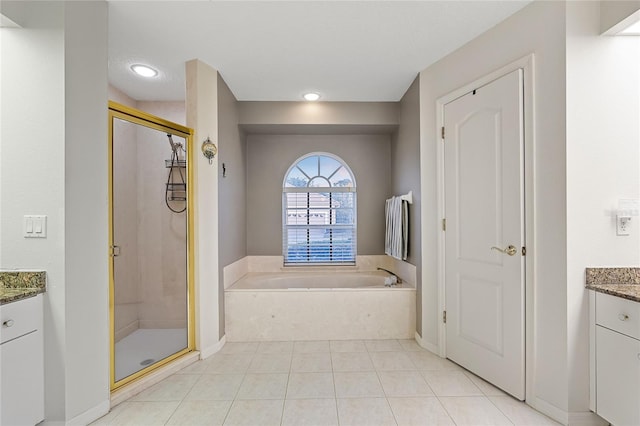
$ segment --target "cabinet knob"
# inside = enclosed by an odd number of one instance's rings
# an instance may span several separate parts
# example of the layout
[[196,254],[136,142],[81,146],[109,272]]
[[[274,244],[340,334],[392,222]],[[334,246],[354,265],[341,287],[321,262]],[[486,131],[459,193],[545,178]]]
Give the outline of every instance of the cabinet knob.
[[625,313],[621,313],[618,315],[618,319],[621,321],[627,321],[629,319],[629,315]]
[[3,326],[6,327],[12,327],[14,324],[14,320],[10,319],[3,321]]

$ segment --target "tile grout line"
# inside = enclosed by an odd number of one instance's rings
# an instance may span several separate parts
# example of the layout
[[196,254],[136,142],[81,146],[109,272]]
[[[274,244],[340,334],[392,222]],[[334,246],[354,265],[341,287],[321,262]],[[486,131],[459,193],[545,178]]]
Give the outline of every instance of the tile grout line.
[[502,410],[493,402],[489,396],[485,394],[485,396],[494,407],[501,413],[514,425],[515,425],[515,421],[506,413]]
[[[381,388],[383,392],[384,398],[395,422],[397,426],[398,424],[398,420],[389,401],[387,393],[385,390],[381,380],[380,377],[379,371],[373,363],[373,360],[371,360],[377,377]],[[401,349],[404,349],[401,345]],[[399,344],[399,342],[395,341]],[[370,353],[369,356],[371,357]]]
[[[197,383],[199,382],[202,377],[202,372],[199,376],[197,380],[195,380],[189,389],[178,403],[178,404],[163,424],[166,425],[171,419],[175,414],[178,409],[185,400],[188,394],[192,391],[196,384]],[[175,377],[175,372],[174,375]]]
[[332,375],[334,392],[334,402],[337,425],[340,426],[340,418],[338,408],[338,400],[336,384],[334,367],[333,364],[333,359],[332,355],[333,353],[331,350],[331,341],[329,341],[329,359],[331,367],[331,371]]
[[284,415],[287,398],[288,392],[288,386],[290,382],[293,364],[293,359],[294,349],[295,343],[292,344],[292,348],[291,357],[289,363],[289,370],[287,376],[287,382],[285,386],[285,391],[284,398],[282,402],[282,408],[281,412],[280,425],[282,426],[284,421]]
[[244,372],[242,380],[235,393],[230,405],[224,418],[222,424],[224,425],[226,422],[232,409],[234,406],[243,383],[244,383],[247,374],[251,364],[255,358],[258,349],[258,345],[255,352],[250,352],[252,355],[251,362],[250,360],[249,364]]

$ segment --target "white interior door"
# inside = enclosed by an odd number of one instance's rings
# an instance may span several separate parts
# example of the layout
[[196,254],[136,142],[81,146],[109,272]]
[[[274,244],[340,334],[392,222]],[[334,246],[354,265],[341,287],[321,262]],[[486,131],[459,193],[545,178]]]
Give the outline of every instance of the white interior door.
[[447,357],[521,400],[525,397],[524,272],[524,190],[523,85],[522,70],[516,70],[445,105],[444,110],[445,138],[445,215],[446,219],[445,252],[446,353]]

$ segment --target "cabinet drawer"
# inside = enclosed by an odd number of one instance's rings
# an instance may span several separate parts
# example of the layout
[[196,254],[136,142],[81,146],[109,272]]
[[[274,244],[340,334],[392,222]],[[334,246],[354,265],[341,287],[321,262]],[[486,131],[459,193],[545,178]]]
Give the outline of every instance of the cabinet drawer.
[[0,310],[0,344],[34,331],[42,327],[42,295],[37,296],[7,304],[2,306]]
[[600,325],[640,340],[640,303],[618,297],[596,292],[596,324]]

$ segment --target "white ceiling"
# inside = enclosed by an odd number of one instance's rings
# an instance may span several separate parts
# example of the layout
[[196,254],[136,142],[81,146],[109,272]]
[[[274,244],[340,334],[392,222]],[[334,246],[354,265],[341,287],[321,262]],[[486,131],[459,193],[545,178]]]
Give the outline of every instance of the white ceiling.
[[[109,79],[113,85],[137,100],[183,100],[185,91],[185,61],[197,58],[217,69],[239,100],[268,101],[300,101],[303,93],[310,91],[320,93],[323,101],[398,101],[419,72],[528,4],[532,0],[482,1],[176,1],[111,1],[109,5]],[[135,63],[148,64],[159,70],[159,77],[144,79],[133,74],[128,67]]]

